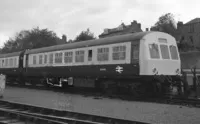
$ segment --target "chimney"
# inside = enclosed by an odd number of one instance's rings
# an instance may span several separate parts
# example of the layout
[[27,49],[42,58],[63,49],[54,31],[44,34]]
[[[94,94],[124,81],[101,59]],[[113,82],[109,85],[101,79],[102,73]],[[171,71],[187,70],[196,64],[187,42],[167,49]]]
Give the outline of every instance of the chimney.
[[131,23],[131,25],[133,25],[137,24],[137,21],[135,20],[134,19]]
[[63,34],[62,36],[62,40],[63,42],[67,42],[67,36]]
[[142,24],[138,23],[138,28],[141,29],[141,25]]
[[177,24],[177,29],[182,27],[183,26],[183,22],[179,21]]

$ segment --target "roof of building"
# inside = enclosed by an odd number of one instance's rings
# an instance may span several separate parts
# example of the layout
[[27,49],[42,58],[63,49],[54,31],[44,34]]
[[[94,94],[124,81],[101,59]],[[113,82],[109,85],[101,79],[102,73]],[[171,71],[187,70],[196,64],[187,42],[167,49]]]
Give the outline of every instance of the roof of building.
[[200,18],[196,18],[186,23],[187,24],[200,23]]

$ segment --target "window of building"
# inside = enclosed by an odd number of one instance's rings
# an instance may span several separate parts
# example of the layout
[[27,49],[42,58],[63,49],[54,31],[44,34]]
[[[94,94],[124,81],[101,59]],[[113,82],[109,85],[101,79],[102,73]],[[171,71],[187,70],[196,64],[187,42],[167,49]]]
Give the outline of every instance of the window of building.
[[53,53],[50,53],[49,58],[49,64],[53,64]]
[[39,55],[39,64],[42,64],[43,59],[43,55]]
[[169,54],[169,50],[167,45],[160,45],[161,55],[162,55],[162,59],[170,59]]
[[112,56],[113,60],[125,60],[126,56],[126,46],[117,46],[113,47],[113,52]]
[[84,51],[82,50],[78,51],[76,51],[75,55],[76,53],[75,62],[84,62]]
[[189,36],[190,41],[192,45],[194,45],[193,36]]
[[65,63],[72,63],[73,57],[73,52],[65,52],[64,55],[64,59]]
[[176,46],[171,45],[170,47],[170,51],[172,59],[174,60],[178,60],[178,54]]
[[45,53],[44,58],[44,64],[47,64],[47,55]]
[[92,50],[88,50],[88,61],[91,61],[92,59]]
[[100,61],[108,61],[109,59],[109,48],[98,48],[98,49],[97,53],[98,51],[97,56],[97,60]]
[[33,64],[36,65],[36,55],[34,55],[33,58]]
[[62,63],[62,57],[63,53],[61,52],[57,53],[55,53],[55,63]]
[[150,57],[153,59],[159,59],[160,58],[158,46],[157,44],[149,44]]
[[189,32],[192,33],[194,32],[194,24],[189,24]]

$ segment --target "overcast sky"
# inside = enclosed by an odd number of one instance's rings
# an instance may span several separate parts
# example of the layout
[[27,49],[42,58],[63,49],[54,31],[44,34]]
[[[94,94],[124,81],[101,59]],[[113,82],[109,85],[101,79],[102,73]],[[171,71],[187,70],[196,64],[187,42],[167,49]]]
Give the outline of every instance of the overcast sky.
[[200,17],[199,13],[200,7],[200,0],[0,0],[0,46],[1,48],[6,39],[14,36],[16,32],[25,29],[31,29],[38,26],[41,28],[47,28],[52,31],[56,32],[59,37],[61,37],[63,33],[67,35],[68,39],[74,39],[76,35],[80,33],[82,30],[86,30],[88,27],[94,33],[97,38],[100,33],[102,33],[104,28],[113,28],[119,26],[123,22],[127,25],[131,23],[131,21],[136,20],[141,23],[142,29],[149,28],[157,21],[160,16],[169,12],[175,15],[176,21],[182,21],[185,23],[197,17]]

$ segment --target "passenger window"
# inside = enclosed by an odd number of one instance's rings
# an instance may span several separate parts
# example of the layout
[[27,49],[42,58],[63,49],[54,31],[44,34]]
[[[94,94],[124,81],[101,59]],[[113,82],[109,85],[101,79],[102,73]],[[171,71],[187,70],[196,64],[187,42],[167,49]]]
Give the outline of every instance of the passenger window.
[[4,67],[4,62],[6,61],[2,60],[2,67]]
[[113,55],[112,53],[113,60],[125,60],[126,56],[126,46],[115,46],[117,47],[113,47]]
[[17,67],[17,58],[14,58],[14,66]]
[[44,55],[44,64],[48,63],[47,62],[47,55]]
[[158,46],[157,44],[149,44],[150,57],[153,59],[159,59],[160,57],[159,53]]
[[52,52],[49,56],[49,64],[53,64],[53,54]]
[[75,63],[76,62],[84,62],[84,51],[82,50],[78,51],[76,51]]
[[39,64],[42,64],[43,55],[39,55]]
[[162,59],[170,59],[169,54],[168,46],[166,45],[162,45],[161,43],[160,47],[162,56]]
[[73,57],[73,52],[65,52],[65,56],[64,59],[65,63],[72,63]]
[[36,56],[34,54],[33,59],[33,63],[35,66],[36,62]]
[[98,49],[97,53],[98,51],[97,56],[97,60],[100,61],[108,61],[109,57],[109,48],[98,48]]
[[13,58],[10,58],[9,61],[9,66],[12,67],[13,67]]
[[178,60],[178,53],[176,47],[176,46],[171,45],[170,47],[170,51],[172,59],[174,60]]
[[92,50],[88,50],[88,61],[91,61],[92,59]]
[[55,53],[55,63],[62,63],[62,52],[58,53]]

